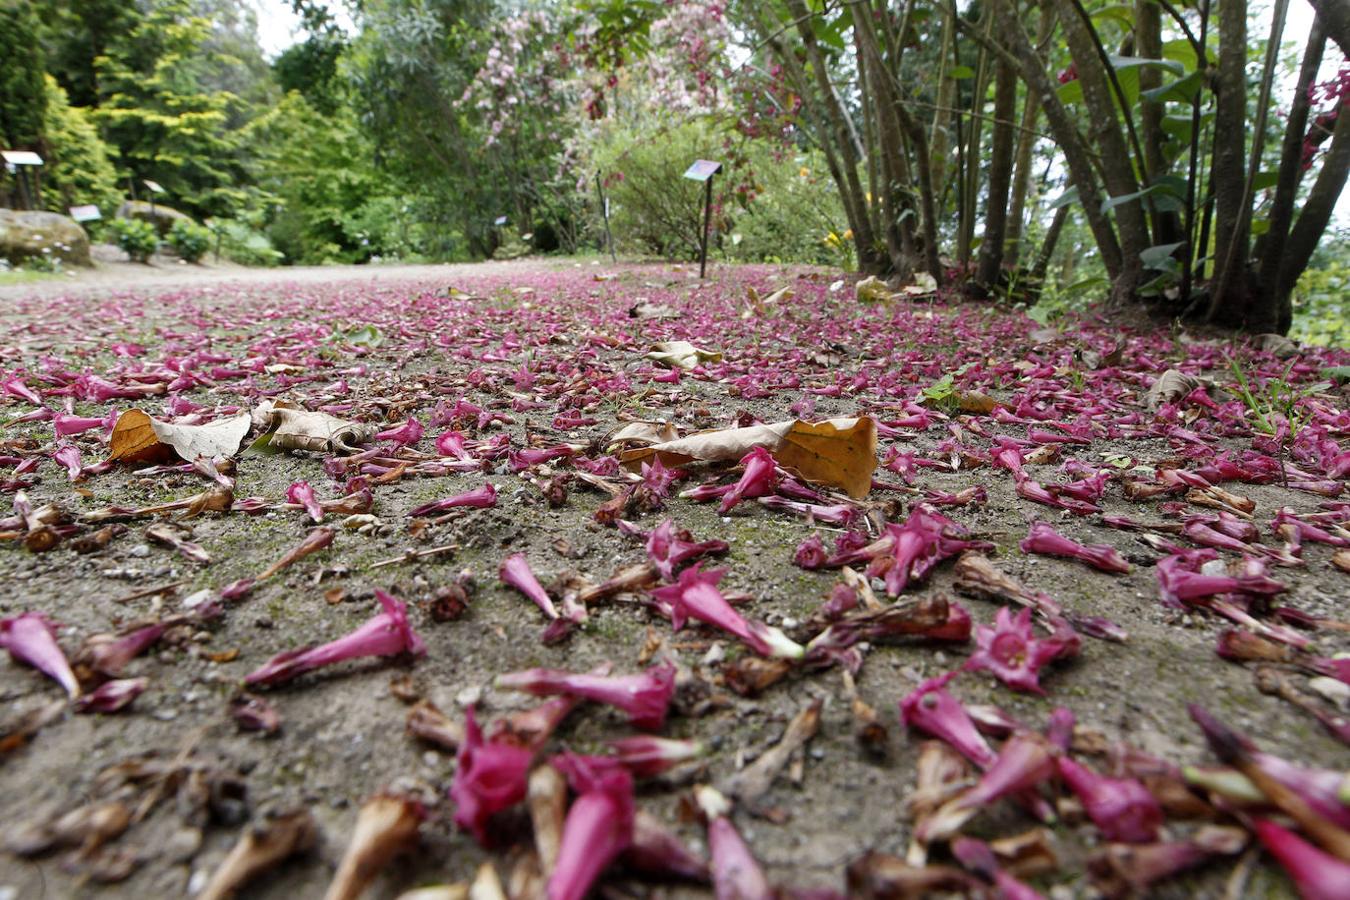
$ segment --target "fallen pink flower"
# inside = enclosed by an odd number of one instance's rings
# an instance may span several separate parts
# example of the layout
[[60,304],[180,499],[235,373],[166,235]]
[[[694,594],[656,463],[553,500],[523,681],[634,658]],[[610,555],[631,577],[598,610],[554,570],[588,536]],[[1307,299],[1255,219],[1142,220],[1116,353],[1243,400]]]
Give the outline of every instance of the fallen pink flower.
[[287,502],[302,506],[315,524],[322,523],[324,512],[318,501],[314,491],[307,481],[302,481],[293,482],[288,488],[286,495]]
[[935,506],[942,506],[963,507],[973,503],[982,505],[988,502],[987,491],[983,485],[975,485],[954,493],[933,489],[925,490],[925,502]]
[[672,664],[652,666],[642,674],[622,676],[605,676],[586,673],[572,673],[560,670],[537,668],[498,676],[494,682],[498,688],[524,691],[538,696],[563,695],[586,699],[610,705],[624,711],[633,725],[644,730],[659,730],[663,725],[675,687],[675,669]]
[[1015,491],[1020,497],[1055,508],[1066,510],[1076,515],[1083,516],[1101,512],[1102,508],[1098,505],[1071,497],[1064,497],[1054,494],[1040,483],[1028,477],[1015,478]]
[[803,569],[814,570],[824,567],[829,559],[829,554],[823,542],[818,533],[814,533],[799,544],[794,554],[794,563]]
[[689,499],[695,502],[705,502],[726,497],[735,489],[736,485],[721,485],[713,483],[699,485],[680,492],[678,496],[684,499]]
[[671,580],[675,578],[675,567],[704,555],[725,553],[730,547],[725,541],[711,540],[703,542],[694,542],[689,531],[675,531],[673,520],[667,518],[651,532],[647,538],[646,549],[650,560],[664,579]]
[[158,641],[168,627],[165,623],[159,622],[136,629],[119,637],[107,635],[96,635],[88,639],[76,658],[77,665],[86,666],[93,671],[108,678],[117,678],[128,663]]
[[22,399],[37,405],[42,405],[41,397],[28,387],[20,377],[11,377],[0,383],[5,393],[17,398]]
[[805,516],[813,522],[820,522],[848,527],[860,514],[857,508],[849,504],[822,505],[795,501],[776,496],[765,496],[757,499],[760,504],[774,510],[794,512]]
[[1164,814],[1156,799],[1139,781],[1131,778],[1111,778],[1097,774],[1066,756],[1061,756],[1056,759],[1060,776],[1081,801],[1088,816],[1109,841],[1132,843],[1148,843],[1156,840],[1164,819]]
[[1288,590],[1285,586],[1263,575],[1223,576],[1203,574],[1200,570],[1204,563],[1217,559],[1217,552],[1207,549],[1171,555],[1158,561],[1156,571],[1160,592],[1164,601],[1173,605],[1183,605],[1190,601],[1230,593],[1271,596]]
[[435,446],[438,453],[445,457],[452,457],[465,462],[479,462],[466,448],[464,435],[457,431],[451,430],[445,432],[436,439]]
[[626,867],[659,877],[682,879],[702,883],[709,881],[709,872],[706,862],[692,853],[679,838],[652,815],[638,810],[635,817],[632,844],[623,855],[623,863]]
[[943,740],[982,769],[987,769],[997,758],[960,702],[944,688],[959,673],[955,671],[923,682],[918,688],[900,701],[901,720],[907,727],[916,728]]
[[708,822],[708,844],[711,860],[711,872],[716,900],[772,900],[775,894],[756,858],[730,819],[731,805],[723,795],[714,788],[700,785],[695,790],[695,800]]
[[454,508],[463,507],[482,509],[494,507],[497,501],[497,492],[494,484],[488,483],[473,490],[440,500],[427,503],[416,507],[407,514],[410,517],[420,517]]
[[245,598],[256,588],[256,580],[252,578],[242,578],[230,583],[219,591],[221,599],[227,602],[236,602]]
[[1021,541],[1019,546],[1025,552],[1077,559],[1103,572],[1125,574],[1132,568],[1113,547],[1104,544],[1092,545],[1083,545],[1062,536],[1046,523],[1038,521],[1033,523],[1026,538]]
[[645,487],[655,496],[662,499],[667,498],[670,487],[680,473],[666,468],[658,455],[653,457],[652,463],[642,462],[641,467],[641,476]]
[[53,454],[53,460],[66,468],[68,479],[71,483],[77,480],[83,475],[82,460],[80,450],[72,445],[66,445],[56,450]]
[[1026,794],[1054,775],[1058,749],[1043,737],[1033,732],[1017,732],[1005,742],[996,758],[973,787],[945,805],[920,825],[915,834],[916,841],[925,844],[951,835],[982,809],[1006,797]]
[[[532,708],[518,711],[500,717],[492,721],[486,730],[489,741],[507,743],[533,750],[539,750],[567,717],[581,702],[580,698],[572,696],[562,696],[549,699]],[[607,674],[609,669],[609,664],[593,669],[591,674]]]
[[71,699],[79,698],[81,692],[78,682],[63,652],[56,641],[53,627],[41,613],[27,612],[16,617],[0,620],[0,647],[7,649],[13,658],[37,669],[60,683]]
[[470,832],[481,846],[487,846],[487,822],[492,815],[521,801],[526,795],[529,771],[534,757],[533,750],[495,741],[484,741],[481,730],[476,721],[474,708],[470,706],[465,710],[464,738],[457,751],[457,768],[448,795],[455,805],[454,822],[462,830]]
[[515,553],[503,560],[499,568],[499,577],[505,584],[516,589],[537,605],[551,621],[560,617],[551,599],[532,571],[524,553]]
[[517,451],[511,451],[508,455],[508,467],[513,472],[521,472],[528,468],[548,462],[558,458],[573,456],[576,452],[576,448],[569,445],[562,445],[554,448],[527,448]]
[[95,690],[76,699],[74,708],[81,713],[109,713],[118,711],[128,706],[148,687],[149,679],[144,677],[109,681],[101,685]]
[[1311,541],[1326,544],[1340,548],[1350,547],[1350,539],[1333,534],[1294,515],[1288,507],[1282,507],[1270,523],[1271,531],[1285,536],[1295,548],[1305,541]]
[[384,430],[375,435],[375,440],[380,441],[388,440],[404,446],[414,445],[422,438],[424,431],[423,427],[415,418],[410,416],[405,423],[399,426]]
[[115,412],[106,418],[84,417],[61,413],[53,415],[53,421],[55,436],[59,439],[77,435],[89,430],[102,426],[108,426],[109,418],[115,419]]
[[970,837],[959,837],[951,843],[952,854],[963,866],[994,885],[999,900],[1043,900],[1042,895],[1001,868],[991,848],[984,842]]
[[1290,553],[1256,544],[1251,544],[1221,532],[1195,517],[1191,517],[1183,526],[1183,535],[1199,546],[1223,549],[1242,554],[1257,554],[1269,559],[1276,564],[1288,566],[1303,566],[1304,562]]
[[1295,884],[1303,900],[1345,900],[1350,882],[1350,864],[1324,851],[1301,838],[1296,834],[1266,819],[1255,819],[1254,826],[1257,836],[1265,848],[1279,861]]
[[635,813],[632,777],[621,769],[592,766],[587,759],[571,754],[565,754],[552,764],[564,773],[577,796],[567,813],[557,859],[547,885],[548,900],[585,900],[599,875],[632,844]]
[[350,659],[371,656],[394,656],[405,652],[415,656],[425,655],[425,644],[412,628],[407,619],[405,603],[377,588],[375,595],[383,610],[350,634],[324,645],[287,651],[276,656],[246,677],[245,682],[251,685],[271,686],[285,682],[313,670]]
[[722,499],[719,509],[719,514],[726,515],[742,500],[766,496],[773,493],[777,465],[771,454],[762,447],[755,447],[741,459],[740,463],[745,469],[734,487]]
[[1079,637],[1062,618],[1057,624],[1056,633],[1049,638],[1039,639],[1034,636],[1031,622],[1032,610],[1024,606],[1015,615],[1011,608],[1006,606],[998,609],[994,627],[976,626],[975,635],[978,649],[965,664],[966,669],[989,671],[1005,684],[1015,689],[1040,694],[1046,693],[1039,685],[1038,674],[1041,667],[1058,658],[1076,655],[1079,649]]
[[637,777],[650,777],[666,771],[675,766],[700,757],[706,752],[705,745],[699,741],[664,738],[646,735],[640,735],[608,741],[608,745],[615,760]]
[[716,586],[725,573],[722,569],[703,572],[697,564],[682,571],[676,584],[652,590],[651,595],[657,601],[668,605],[674,630],[680,630],[687,619],[691,618],[715,626],[736,636],[762,656],[797,659],[804,655],[805,649],[777,629],[756,621],[748,621],[733,609]]

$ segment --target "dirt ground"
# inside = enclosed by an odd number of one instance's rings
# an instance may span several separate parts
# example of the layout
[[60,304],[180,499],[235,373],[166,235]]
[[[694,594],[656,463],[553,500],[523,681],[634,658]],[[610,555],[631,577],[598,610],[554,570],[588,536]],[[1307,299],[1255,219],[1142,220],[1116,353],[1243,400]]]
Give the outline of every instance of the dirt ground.
[[[824,701],[820,730],[794,772],[784,772],[765,799],[766,816],[737,812],[736,824],[778,885],[843,889],[843,868],[868,849],[905,855],[918,738],[899,723],[896,703],[923,680],[959,666],[973,645],[895,644],[870,648],[857,685],[889,731],[884,756],[861,751],[838,669],[796,675],[751,698],[718,686],[719,657],[740,655],[733,641],[699,626],[672,637],[668,623],[630,595],[594,609],[586,626],[564,645],[542,646],[539,611],[495,577],[504,556],[523,551],[544,583],[570,569],[596,581],[646,557],[641,543],[593,520],[603,496],[574,482],[566,505],[552,510],[534,485],[500,465],[489,472],[400,480],[375,489],[376,534],[339,531],[332,547],[291,566],[179,645],[160,646],[128,667],[151,685],[125,713],[62,716],[0,763],[0,824],[44,821],[95,795],[95,775],[135,756],[190,753],[235,773],[246,788],[246,804],[195,823],[166,801],[114,844],[139,863],[123,882],[86,882],[64,852],[31,859],[0,853],[0,898],[174,897],[198,888],[235,841],[244,822],[270,811],[308,806],[323,831],[319,849],[279,867],[245,894],[257,898],[318,897],[332,875],[364,797],[395,785],[433,803],[418,852],[388,867],[369,895],[389,898],[420,884],[467,880],[486,857],[509,872],[510,847],[490,856],[449,823],[454,756],[405,735],[406,705],[391,694],[391,681],[410,675],[416,692],[456,718],[473,702],[487,718],[537,701],[491,687],[496,674],[539,665],[582,671],[605,661],[632,673],[650,634],[662,638],[683,667],[714,685],[712,708],[674,714],[665,734],[702,739],[712,748],[702,767],[677,779],[641,783],[638,803],[702,849],[703,829],[681,810],[691,783],[718,783],[776,741],[793,715],[816,698]],[[425,423],[438,400],[499,401],[517,368],[552,357],[585,358],[634,384],[585,412],[596,424],[560,433],[549,428],[555,409],[515,412],[505,429],[520,447],[526,426],[552,440],[597,440],[627,416],[718,424],[745,410],[768,422],[789,418],[802,389],[751,398],[716,381],[686,377],[679,385],[641,383],[641,346],[652,340],[716,334],[728,359],[750,350],[799,365],[804,390],[873,366],[866,349],[880,335],[909,330],[909,351],[941,358],[1030,352],[1032,324],[1015,315],[921,304],[889,315],[831,299],[830,280],[774,267],[718,268],[704,287],[683,267],[602,266],[586,262],[265,271],[180,270],[0,288],[0,339],[7,369],[39,370],[44,357],[93,373],[184,356],[203,334],[229,367],[266,350],[319,374],[289,391],[319,397],[322,385],[345,378],[352,418],[396,423],[413,414]],[[1310,716],[1256,689],[1251,674],[1213,652],[1223,620],[1164,609],[1151,563],[1161,555],[1128,534],[1019,499],[1005,473],[923,468],[914,485],[951,491],[981,483],[989,502],[949,512],[978,537],[995,543],[999,567],[1077,613],[1107,616],[1130,632],[1127,644],[1085,639],[1080,657],[1041,673],[1048,697],[1013,692],[984,674],[963,675],[952,687],[965,703],[992,703],[1037,729],[1063,704],[1085,725],[1176,763],[1213,762],[1185,707],[1198,702],[1275,753],[1310,764],[1345,768],[1348,755]],[[178,608],[182,599],[259,573],[312,527],[301,511],[258,514],[208,514],[188,524],[213,561],[201,566],[145,538],[141,521],[99,553],[28,552],[16,541],[0,547],[0,617],[38,609],[64,625],[62,644],[71,654],[83,637]],[[673,499],[668,513],[698,538],[728,541],[726,589],[752,594],[746,614],[788,626],[809,616],[829,594],[838,574],[794,567],[793,549],[815,529],[830,543],[837,532],[747,502],[723,518],[713,505]],[[239,732],[225,710],[245,674],[281,650],[339,637],[370,617],[376,587],[406,599],[429,652],[413,664],[377,660],[342,664],[266,692],[285,722],[274,738]],[[188,472],[147,476],[120,467],[74,485],[48,460],[27,495],[83,512],[110,505],[138,506],[196,494],[203,479]],[[1291,885],[1271,861],[1252,855],[1233,894],[1234,859],[1161,885],[1154,897],[1292,897]],[[857,343],[821,345],[811,324],[750,326],[738,314],[748,286],[795,286],[804,316],[848,316]],[[307,479],[324,499],[338,492],[317,455],[241,456],[234,496],[280,499],[293,481]],[[1293,587],[1284,602],[1320,616],[1346,618],[1347,576],[1329,566],[1330,548],[1308,544],[1303,569],[1272,572]],[[1036,518],[1085,543],[1111,543],[1136,565],[1128,575],[1105,575],[1072,561],[1025,555],[1016,546]],[[1092,897],[1082,863],[1094,840],[1091,826],[1066,817],[1052,827],[1062,866],[1034,883],[1052,897]],[[414,506],[488,482],[498,486],[499,504],[410,536],[406,514]],[[28,668],[0,660],[0,722],[60,697],[59,687]],[[566,720],[554,742],[587,753],[631,731],[617,712],[589,704]],[[196,403],[250,405],[284,384],[274,372],[222,378],[187,395]],[[437,590],[466,569],[477,578],[467,616],[436,623],[424,609]],[[296,339],[306,325],[326,333],[371,324],[383,332],[381,346],[303,350]],[[1280,505],[1313,511],[1321,498],[1271,485],[1243,485],[1261,526]],[[522,306],[533,315],[492,363],[463,358],[460,342],[509,333]],[[607,896],[704,897],[704,891],[614,876]],[[1028,829],[1034,822],[1006,804],[980,817],[970,831],[989,838]],[[1140,440],[1072,449],[1082,459],[1109,452],[1157,461],[1170,453],[1165,440]],[[816,394],[813,418],[866,412],[866,399]],[[639,300],[680,306],[679,319],[629,319],[625,310]],[[937,427],[889,442],[928,455],[949,433]],[[988,324],[989,344],[968,348],[949,326],[957,320]],[[8,425],[3,436],[52,443],[51,422]],[[950,562],[910,593],[954,595]],[[378,567],[408,550],[455,543],[454,553]],[[1105,512],[1156,519],[1112,488]],[[993,622],[995,604],[963,598],[977,623]],[[494,375],[497,395],[475,386],[475,369]],[[110,406],[80,402],[78,413],[103,416]],[[86,465],[98,460],[90,433],[83,441]],[[16,400],[3,411],[8,419],[32,408]],[[1047,481],[1058,480],[1050,465],[1030,468]],[[910,497],[874,490],[877,504]],[[1014,395],[1009,385],[989,389],[1001,401]],[[170,583],[164,594],[122,599]],[[450,299],[452,286],[478,299]],[[140,405],[159,415],[160,398]]]

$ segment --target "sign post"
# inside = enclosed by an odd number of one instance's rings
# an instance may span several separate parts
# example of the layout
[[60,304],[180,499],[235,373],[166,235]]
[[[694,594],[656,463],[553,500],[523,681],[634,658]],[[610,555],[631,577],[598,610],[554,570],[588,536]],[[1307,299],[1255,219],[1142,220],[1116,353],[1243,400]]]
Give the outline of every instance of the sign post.
[[81,224],[92,221],[97,221],[101,219],[101,214],[99,208],[95,205],[84,205],[69,207],[69,213],[72,219]]
[[21,202],[26,209],[35,209],[41,206],[40,187],[36,180],[30,180],[29,169],[44,166],[44,161],[37,153],[30,151],[11,151],[0,151],[0,157],[4,161],[6,170],[15,175]]
[[683,177],[704,183],[705,189],[703,226],[700,243],[700,278],[706,278],[706,270],[708,239],[710,224],[713,178],[722,168],[722,164],[714,161],[698,159],[683,173]]
[[150,215],[152,223],[155,217],[154,198],[156,194],[161,194],[165,193],[165,189],[155,181],[148,179],[144,179],[143,183],[150,193],[148,196],[150,207]]
[[605,228],[606,241],[613,263],[617,263],[617,259],[610,225],[609,212],[609,202],[604,193],[601,172],[597,170],[595,174],[595,180]]

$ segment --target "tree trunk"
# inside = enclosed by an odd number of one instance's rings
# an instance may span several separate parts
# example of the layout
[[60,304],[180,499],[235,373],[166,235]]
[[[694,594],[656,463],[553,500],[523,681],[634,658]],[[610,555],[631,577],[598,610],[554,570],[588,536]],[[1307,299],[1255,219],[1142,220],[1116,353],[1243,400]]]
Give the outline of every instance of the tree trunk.
[[988,291],[997,285],[1003,261],[1008,218],[1008,200],[1013,166],[1014,138],[1013,119],[1016,113],[1017,79],[1015,69],[1007,60],[1000,58],[996,64],[994,117],[984,229],[975,282],[977,290]]
[[[1077,70],[1095,141],[1100,157],[1103,182],[1112,198],[1131,195],[1140,191],[1131,155],[1119,122],[1116,102],[1107,72],[1096,43],[1074,0],[1057,0],[1066,39]],[[1121,255],[1120,273],[1112,279],[1112,299],[1116,302],[1133,300],[1142,271],[1140,255],[1149,245],[1148,229],[1141,202],[1137,199],[1115,205],[1114,210]]]
[[1307,127],[1311,104],[1308,91],[1315,82],[1326,44],[1326,31],[1322,20],[1315,17],[1304,53],[1282,144],[1275,194],[1268,217],[1269,227],[1266,234],[1258,240],[1256,253],[1260,260],[1258,283],[1261,302],[1274,305],[1277,310],[1276,331],[1286,333],[1291,324],[1292,309],[1289,303],[1289,293],[1280,294],[1280,272],[1284,251],[1293,219],[1298,186],[1302,173],[1302,146]]
[[1343,100],[1330,145],[1323,158],[1321,168],[1289,237],[1282,258],[1278,299],[1282,308],[1286,304],[1299,278],[1307,267],[1318,244],[1329,223],[1350,171],[1350,102]]
[[[1016,267],[1020,261],[1026,202],[1030,188],[1033,163],[1032,155],[1037,137],[1035,130],[1041,111],[1039,98],[1035,91],[1028,89],[1025,97],[1013,177],[1012,197],[1005,242],[1005,260],[1008,265]],[[1041,49],[1048,41],[1054,29],[1055,19],[1053,9],[1042,8],[1038,29],[1037,50]]]
[[931,150],[930,167],[930,180],[935,190],[941,191],[945,182],[947,167],[948,148],[951,143],[951,112],[956,100],[957,80],[949,75],[951,68],[959,64],[954,35],[954,19],[956,15],[953,9],[945,19],[942,32],[941,73],[936,99],[936,105],[928,143]]
[[1248,279],[1243,276],[1248,264],[1249,210],[1245,209],[1246,106],[1247,98],[1245,70],[1247,57],[1246,0],[1219,0],[1219,58],[1216,76],[1216,111],[1214,123],[1214,155],[1211,174],[1211,187],[1214,198],[1214,259],[1208,320],[1240,318],[1247,304]]
[[1350,0],[1308,0],[1317,14],[1317,18],[1325,25],[1329,38],[1337,44],[1343,54],[1350,58]]
[[[1162,86],[1162,71],[1145,65],[1139,69],[1140,91],[1140,122],[1141,142],[1143,146],[1146,183],[1153,184],[1168,171],[1163,148],[1165,137],[1161,126],[1165,104],[1150,101],[1142,97],[1142,92]],[[1142,58],[1162,60],[1161,11],[1155,0],[1136,0],[1135,15],[1136,54]],[[1177,213],[1160,211],[1153,207],[1150,216],[1154,241],[1159,244],[1180,243],[1182,232],[1180,219]]]

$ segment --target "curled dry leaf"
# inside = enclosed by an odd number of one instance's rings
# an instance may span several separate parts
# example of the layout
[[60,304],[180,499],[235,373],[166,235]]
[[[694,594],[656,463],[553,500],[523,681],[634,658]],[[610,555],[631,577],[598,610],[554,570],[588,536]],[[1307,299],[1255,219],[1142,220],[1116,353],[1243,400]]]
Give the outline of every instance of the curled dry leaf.
[[872,475],[876,467],[876,425],[870,417],[831,419],[814,423],[797,420],[696,433],[679,439],[623,452],[619,458],[626,468],[637,472],[643,462],[655,456],[668,468],[701,461],[737,461],[757,446],[767,449],[780,466],[794,471],[808,481],[842,487],[851,497],[862,498],[870,491]]
[[686,341],[669,341],[653,344],[646,357],[661,365],[688,370],[692,369],[704,362],[716,362],[722,359],[722,352],[704,350]]
[[202,457],[209,459],[233,457],[251,426],[251,416],[246,412],[201,425],[179,425],[157,421],[139,409],[129,409],[119,416],[110,437],[110,461],[128,463],[169,461],[175,456],[190,462]]
[[206,886],[197,896],[197,900],[225,900],[258,875],[293,855],[306,852],[317,842],[318,830],[311,814],[305,809],[281,814],[246,829]]
[[301,409],[282,401],[272,406],[254,411],[264,432],[253,444],[251,449],[298,450],[323,453],[354,453],[356,445],[370,441],[379,430],[378,426],[345,420],[324,413]]
[[1176,369],[1167,369],[1152,385],[1148,394],[1148,408],[1155,408],[1165,403],[1174,402],[1186,396],[1199,387],[1210,387],[1210,381],[1186,374]]

